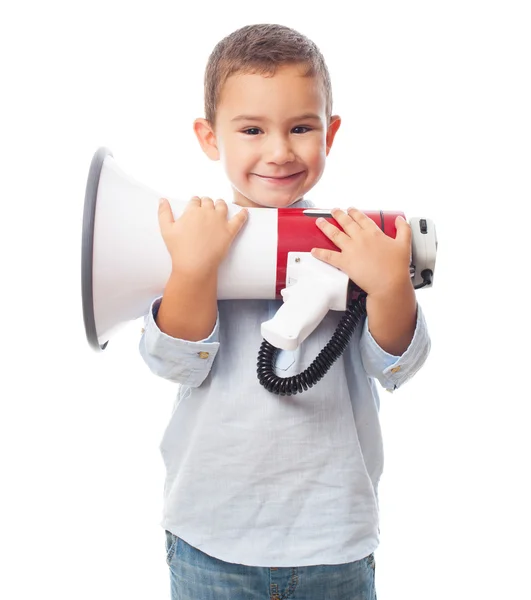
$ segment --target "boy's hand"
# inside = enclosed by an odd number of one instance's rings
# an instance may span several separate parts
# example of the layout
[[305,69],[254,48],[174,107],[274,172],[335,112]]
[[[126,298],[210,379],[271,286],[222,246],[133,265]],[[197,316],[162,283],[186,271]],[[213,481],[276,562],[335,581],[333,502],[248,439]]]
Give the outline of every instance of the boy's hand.
[[312,255],[319,259],[340,269],[353,281],[369,295],[385,297],[397,290],[404,289],[404,285],[412,285],[409,271],[411,252],[411,228],[402,217],[397,217],[396,222],[397,233],[395,239],[386,235],[373,220],[357,209],[351,208],[346,213],[339,209],[332,209],[332,216],[344,230],[343,232],[335,226],[322,218],[317,220],[317,227],[339,248],[339,252],[322,249],[312,249]]
[[194,196],[187,205],[182,215],[175,221],[170,204],[167,199],[161,198],[158,215],[161,233],[172,260],[172,270],[188,276],[199,277],[209,276],[216,273],[219,266],[227,254],[232,243],[247,219],[247,210],[243,209],[227,221],[228,208],[226,203],[222,200],[218,200],[214,203],[211,198]]

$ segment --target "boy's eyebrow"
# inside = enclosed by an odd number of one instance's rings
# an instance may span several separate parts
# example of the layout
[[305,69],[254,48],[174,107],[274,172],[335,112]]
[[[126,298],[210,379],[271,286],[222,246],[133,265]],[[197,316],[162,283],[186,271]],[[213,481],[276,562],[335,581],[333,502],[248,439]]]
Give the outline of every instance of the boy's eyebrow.
[[[231,122],[242,121],[267,121],[268,119],[264,117],[249,115],[239,115],[230,120]],[[289,119],[290,121],[314,120],[321,120],[320,116],[314,113],[305,113],[305,114],[295,117]]]

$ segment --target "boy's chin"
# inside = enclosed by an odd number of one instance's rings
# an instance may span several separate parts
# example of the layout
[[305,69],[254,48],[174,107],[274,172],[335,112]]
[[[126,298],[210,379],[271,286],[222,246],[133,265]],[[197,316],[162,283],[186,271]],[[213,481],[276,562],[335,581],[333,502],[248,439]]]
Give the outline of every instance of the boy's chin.
[[296,198],[276,199],[264,197],[265,198],[260,197],[250,198],[240,196],[235,199],[235,205],[258,208],[288,208],[303,198]]

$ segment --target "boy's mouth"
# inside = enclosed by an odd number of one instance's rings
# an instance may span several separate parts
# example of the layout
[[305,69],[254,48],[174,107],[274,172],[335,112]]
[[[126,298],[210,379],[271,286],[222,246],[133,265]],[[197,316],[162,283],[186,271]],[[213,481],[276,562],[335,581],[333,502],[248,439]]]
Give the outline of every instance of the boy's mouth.
[[261,180],[265,182],[269,183],[273,185],[282,185],[289,184],[299,179],[304,173],[304,171],[300,171],[292,174],[281,176],[268,176],[252,173]]

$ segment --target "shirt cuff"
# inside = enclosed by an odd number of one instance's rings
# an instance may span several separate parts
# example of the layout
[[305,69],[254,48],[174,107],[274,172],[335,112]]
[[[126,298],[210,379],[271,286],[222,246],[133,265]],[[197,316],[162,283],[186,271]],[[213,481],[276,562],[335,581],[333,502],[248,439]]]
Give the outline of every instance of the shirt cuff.
[[414,335],[408,347],[400,357],[390,354],[380,347],[370,332],[368,326],[368,318],[364,323],[364,329],[361,336],[360,345],[364,367],[369,375],[379,380],[382,386],[389,391],[393,391],[402,385],[416,373],[424,363],[429,353],[431,345],[426,323],[421,307],[417,303],[417,317]]
[[161,331],[155,320],[161,303],[161,298],[157,298],[153,302],[145,319],[144,333],[141,345],[141,350],[147,363],[156,374],[181,384],[196,387],[200,385],[207,376],[211,368],[219,347],[219,314],[217,315],[214,329],[208,337],[198,341],[190,341],[172,337]]

